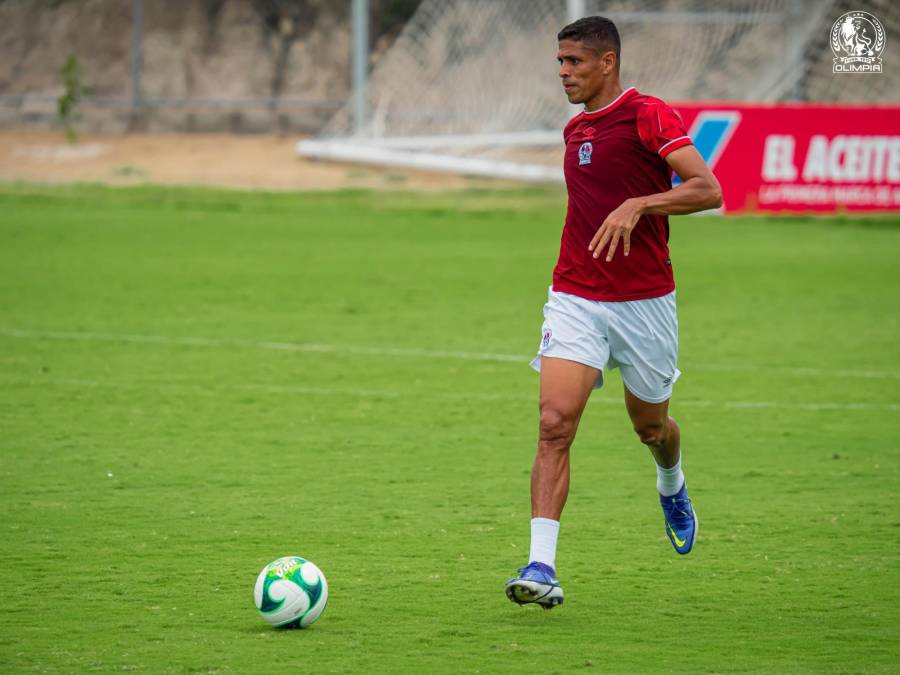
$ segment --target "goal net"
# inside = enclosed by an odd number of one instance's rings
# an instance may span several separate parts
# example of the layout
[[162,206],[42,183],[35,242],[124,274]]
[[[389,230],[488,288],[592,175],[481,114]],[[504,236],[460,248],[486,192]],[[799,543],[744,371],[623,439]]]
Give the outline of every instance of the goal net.
[[601,14],[615,21],[623,38],[621,83],[670,101],[769,101],[792,100],[831,101],[894,101],[900,91],[900,64],[882,75],[852,78],[831,75],[828,33],[834,19],[849,9],[871,11],[883,22],[888,39],[900,39],[900,4],[889,1],[858,2],[802,0],[721,0],[713,3],[690,0],[568,0],[424,0],[392,46],[374,63],[367,89],[367,115],[363,123],[355,122],[351,102],[337,112],[317,137],[297,144],[300,155],[346,162],[363,162],[532,181],[561,181],[561,128],[579,110],[567,102],[560,87],[556,60],[556,33],[572,19],[573,7],[586,15]]

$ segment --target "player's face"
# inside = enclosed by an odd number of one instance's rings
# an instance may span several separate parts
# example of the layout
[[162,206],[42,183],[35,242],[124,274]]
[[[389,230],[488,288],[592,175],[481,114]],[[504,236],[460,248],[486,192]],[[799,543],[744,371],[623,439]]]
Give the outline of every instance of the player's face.
[[600,53],[578,41],[562,40],[559,44],[557,59],[560,65],[559,75],[566,95],[571,104],[586,103],[599,96],[605,83],[615,75],[615,54],[611,52]]

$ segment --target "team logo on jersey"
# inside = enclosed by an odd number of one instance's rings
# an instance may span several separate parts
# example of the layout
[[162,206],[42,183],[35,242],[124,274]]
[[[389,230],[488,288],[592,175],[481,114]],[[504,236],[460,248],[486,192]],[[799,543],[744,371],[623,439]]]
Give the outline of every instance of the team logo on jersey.
[[833,73],[882,73],[882,55],[885,45],[885,33],[883,25],[873,14],[861,11],[851,11],[838,18],[833,25],[830,34],[830,45],[834,55],[833,64]]
[[547,348],[550,342],[552,336],[552,332],[549,328],[543,332],[542,343],[542,348]]
[[584,165],[591,164],[591,160],[593,149],[592,143],[588,141],[582,144],[579,149],[579,165]]

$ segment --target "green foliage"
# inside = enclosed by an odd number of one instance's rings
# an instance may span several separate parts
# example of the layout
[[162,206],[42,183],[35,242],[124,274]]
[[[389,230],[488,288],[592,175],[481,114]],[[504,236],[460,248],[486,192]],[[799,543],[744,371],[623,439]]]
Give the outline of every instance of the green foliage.
[[[651,458],[629,429],[615,372],[587,407],[573,453],[573,487],[561,530],[559,568],[568,601],[552,613],[510,605],[502,584],[528,554],[529,472],[537,428],[537,378],[526,365],[540,338],[541,308],[558,247],[565,195],[553,190],[440,194],[275,194],[153,188],[0,188],[0,583],[8,590],[0,618],[0,672],[530,672],[897,672],[900,587],[897,497],[900,492],[899,222],[892,216],[869,228],[865,219],[675,218],[671,242],[679,287],[683,372],[671,410],[682,427],[687,475],[702,527],[694,554],[676,557],[665,537]],[[270,630],[252,606],[253,583],[267,561],[298,554],[320,565],[330,584],[329,606],[309,631]],[[461,358],[455,352],[521,355],[519,361]]]
[[82,67],[80,62],[75,55],[69,55],[60,71],[64,90],[62,95],[57,100],[58,117],[65,131],[67,142],[76,143],[78,138],[74,125],[78,117],[78,108],[84,96],[90,94],[90,89],[84,85]]

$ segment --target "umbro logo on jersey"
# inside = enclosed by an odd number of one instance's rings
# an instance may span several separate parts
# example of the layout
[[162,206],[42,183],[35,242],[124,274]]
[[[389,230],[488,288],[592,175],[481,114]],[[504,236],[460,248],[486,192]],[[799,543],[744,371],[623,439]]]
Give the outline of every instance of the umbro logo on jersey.
[[591,164],[591,160],[593,149],[592,143],[588,141],[582,144],[579,149],[579,165],[584,165]]

